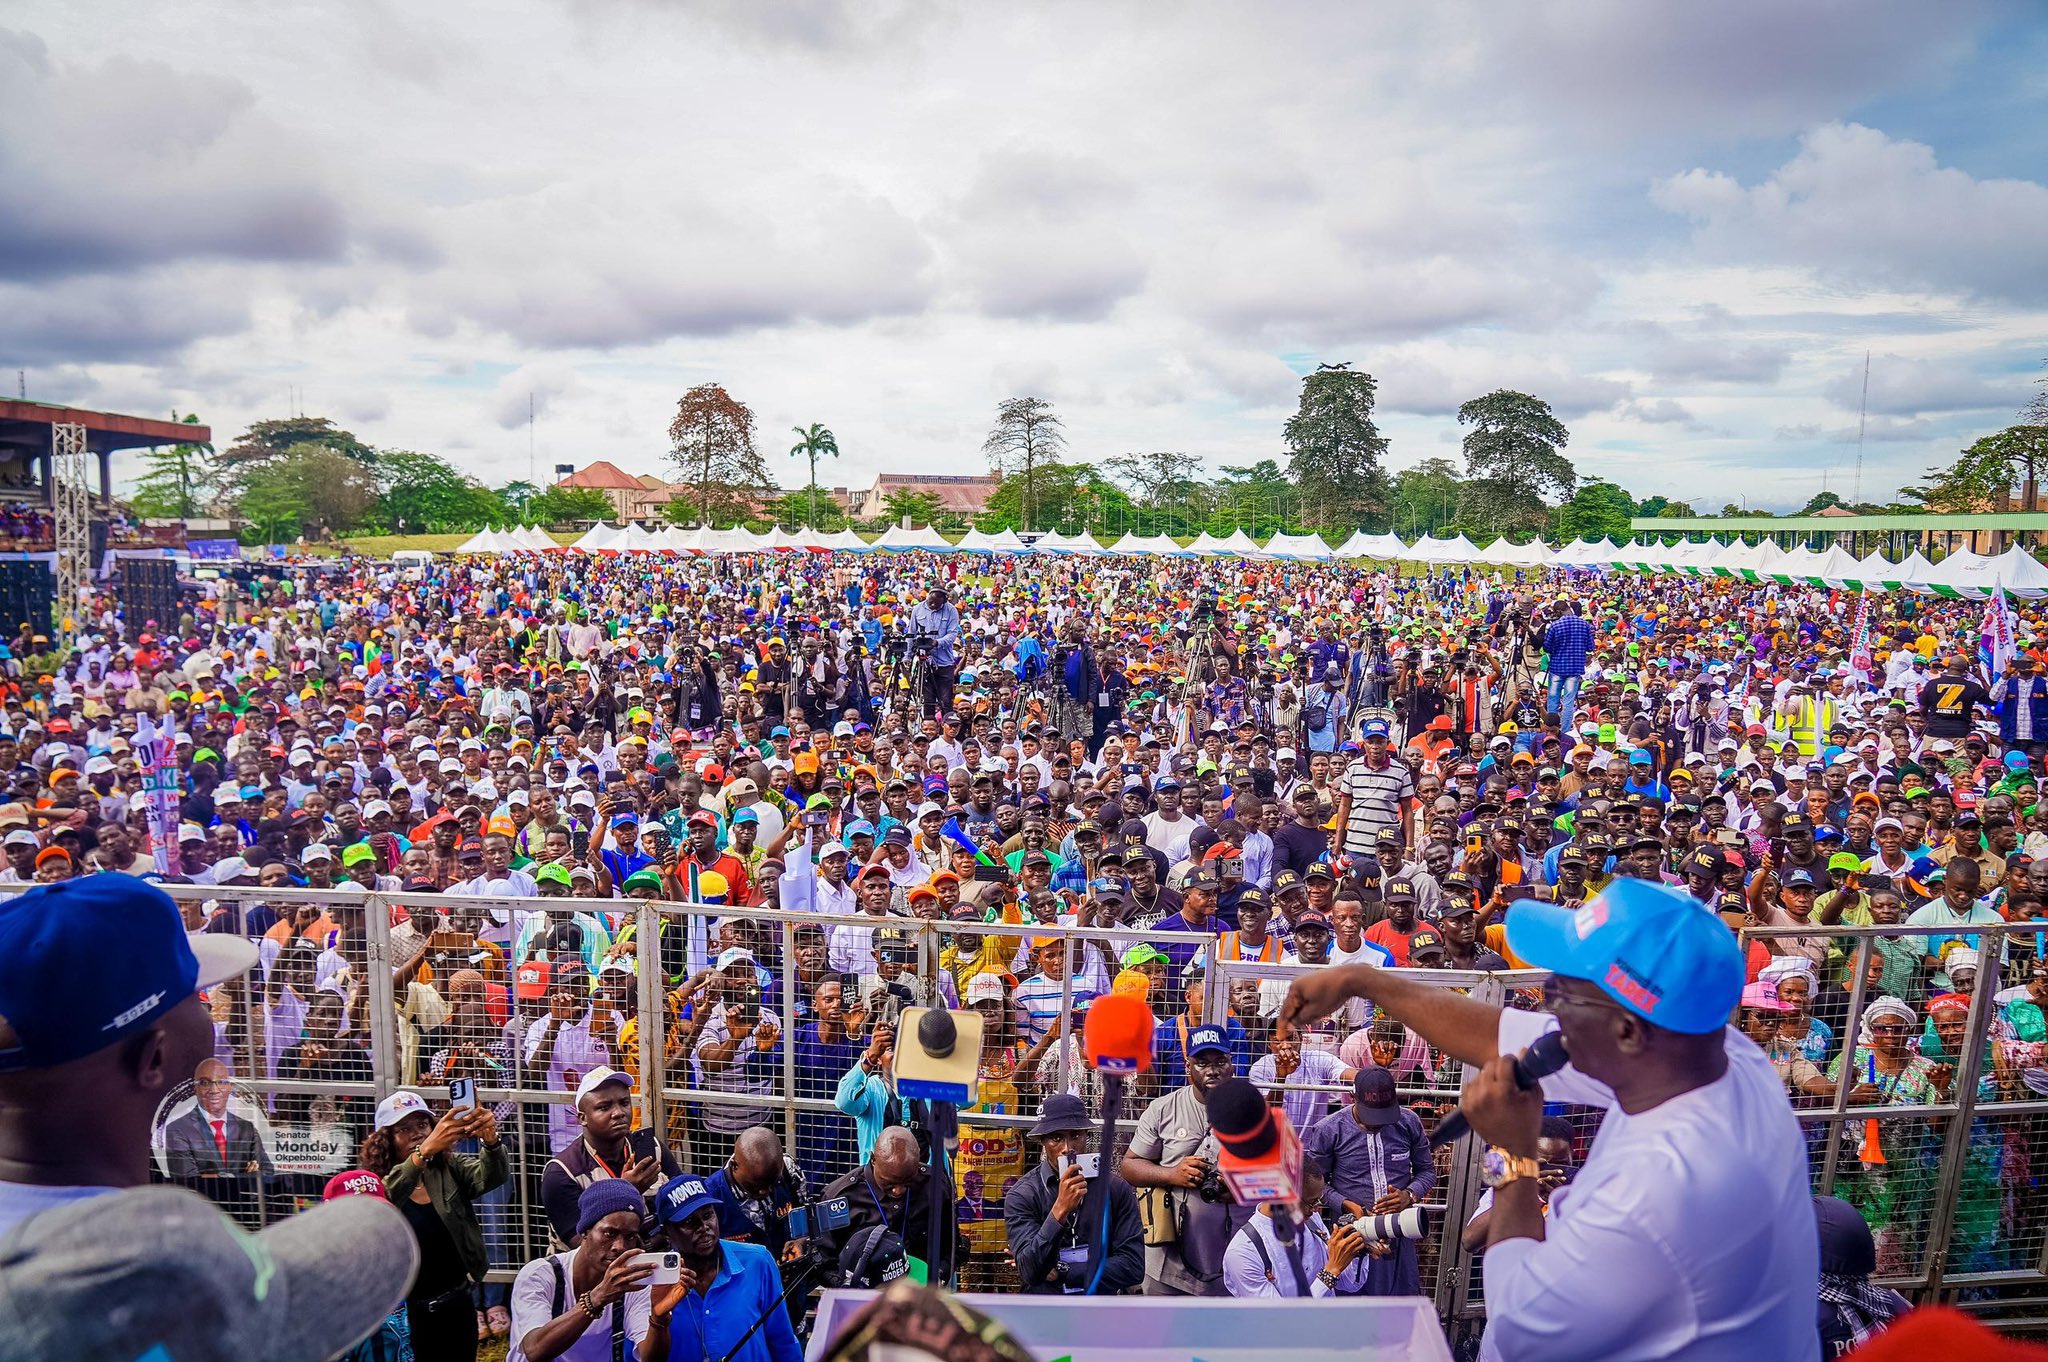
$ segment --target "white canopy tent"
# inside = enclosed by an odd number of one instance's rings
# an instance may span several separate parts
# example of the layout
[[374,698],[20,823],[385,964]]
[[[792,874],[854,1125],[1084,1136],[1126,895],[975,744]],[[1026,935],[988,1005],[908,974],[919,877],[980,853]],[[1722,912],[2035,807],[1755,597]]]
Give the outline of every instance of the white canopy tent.
[[995,534],[990,534],[977,530],[970,530],[955,547],[961,551],[996,554],[1025,552],[1026,547],[1013,530],[1005,529]]
[[1318,534],[1275,534],[1263,548],[1263,552],[1270,557],[1299,561],[1330,561],[1334,555],[1328,545]]
[[1410,546],[1401,556],[1404,561],[1440,564],[1470,564],[1478,560],[1478,549],[1462,533],[1450,539],[1426,536]]
[[826,535],[813,535],[815,549],[819,551],[836,551],[869,552],[875,547],[850,528],[843,529]]
[[1333,552],[1335,557],[1387,560],[1398,560],[1408,546],[1395,534],[1367,535],[1361,530],[1355,533]]
[[459,555],[493,554],[506,551],[499,532],[494,529],[487,528],[474,535],[453,551]]
[[1499,566],[1528,567],[1548,566],[1557,556],[1539,539],[1533,539],[1525,544],[1514,544],[1504,536],[1477,552],[1476,561]]
[[1213,536],[1205,529],[1186,548],[1185,552],[1199,556],[1220,556],[1231,552],[1225,540]]
[[620,531],[607,523],[601,521],[594,524],[569,547],[573,550],[592,553],[613,548]]
[[1054,531],[1043,534],[1030,546],[1033,551],[1052,553],[1080,553],[1097,554],[1111,551],[1084,531],[1070,536]]
[[939,553],[950,553],[958,551],[957,546],[943,538],[928,525],[906,529],[900,526],[892,526],[872,546],[877,549],[899,551],[925,551]]
[[2048,569],[2021,548],[2015,546],[1992,558],[1965,552],[1952,554],[1937,563],[1918,581],[1906,583],[1908,588],[1923,593],[1955,598],[1984,598],[2000,588],[2008,595],[2031,598],[2048,595]]

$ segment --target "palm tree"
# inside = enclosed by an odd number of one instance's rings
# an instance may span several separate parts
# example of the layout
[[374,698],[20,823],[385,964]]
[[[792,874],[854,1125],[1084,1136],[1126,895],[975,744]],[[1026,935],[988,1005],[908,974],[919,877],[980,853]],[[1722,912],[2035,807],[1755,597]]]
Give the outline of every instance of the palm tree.
[[839,452],[834,433],[817,422],[807,427],[792,427],[800,439],[788,452],[793,456],[807,456],[809,463],[809,526],[816,529],[817,462],[821,455],[838,456]]

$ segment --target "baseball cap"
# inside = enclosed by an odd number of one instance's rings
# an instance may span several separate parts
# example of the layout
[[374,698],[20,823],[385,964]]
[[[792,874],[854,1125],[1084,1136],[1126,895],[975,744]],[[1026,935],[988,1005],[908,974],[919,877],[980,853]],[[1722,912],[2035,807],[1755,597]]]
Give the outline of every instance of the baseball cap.
[[566,885],[571,884],[571,876],[568,868],[559,863],[550,862],[536,868],[533,875],[536,882],[551,882]]
[[1357,1118],[1364,1126],[1383,1127],[1399,1121],[1400,1111],[1394,1076],[1385,1067],[1368,1065],[1358,1069],[1353,1080],[1353,1093]]
[[1433,930],[1421,930],[1413,933],[1409,939],[1409,954],[1411,959],[1425,952],[1433,952],[1440,955],[1444,952],[1445,946],[1442,937]]
[[1390,727],[1384,719],[1375,718],[1366,720],[1362,726],[1362,736],[1369,737],[1387,738],[1390,734]]
[[143,1031],[196,994],[247,971],[256,962],[256,945],[244,938],[221,934],[188,935],[176,903],[160,889],[128,874],[109,872],[34,887],[0,904],[0,1071],[46,1068],[83,1057]]
[[379,1103],[375,1109],[374,1128],[381,1131],[395,1126],[411,1115],[417,1113],[431,1114],[428,1105],[421,1095],[410,1090],[402,1089],[394,1092]]
[[1141,942],[1127,949],[1121,957],[1121,966],[1126,969],[1134,969],[1153,961],[1171,964],[1171,958],[1157,948],[1148,943]]
[[657,1225],[679,1224],[705,1207],[718,1205],[717,1198],[709,1192],[704,1179],[692,1174],[683,1174],[664,1183],[653,1199],[653,1218]]
[[1229,1047],[1223,1029],[1213,1025],[1204,1025],[1193,1028],[1188,1034],[1186,1053],[1190,1058],[1210,1051],[1229,1053]]
[[963,1003],[970,1007],[977,1003],[992,1001],[1001,1002],[1007,997],[1003,979],[999,975],[983,972],[975,975],[969,980],[963,995]]
[[629,1075],[607,1066],[600,1065],[586,1074],[577,1087],[575,1096],[577,1103],[602,1087],[614,1083],[631,1088],[632,1079]]
[[[163,1185],[109,1193],[55,1208],[24,1221],[7,1239],[0,1288],[0,1336],[7,1338],[7,1356],[20,1358],[163,1357],[192,1362],[262,1357],[277,1362],[313,1362],[339,1355],[370,1334],[403,1299],[420,1261],[417,1241],[398,1209],[372,1196],[341,1196],[250,1234],[197,1193]],[[120,1294],[121,1309],[107,1309],[110,1286]]]
[[1716,915],[1705,912],[1682,890],[1647,880],[1617,880],[1577,910],[1527,899],[1511,906],[1505,926],[1508,948],[1532,966],[1593,983],[1625,1009],[1666,1029],[1685,1034],[1710,1034],[1723,1027],[1739,1001],[1746,973],[1742,948]]
[[374,848],[367,842],[357,842],[345,847],[341,854],[341,860],[345,867],[376,860]]

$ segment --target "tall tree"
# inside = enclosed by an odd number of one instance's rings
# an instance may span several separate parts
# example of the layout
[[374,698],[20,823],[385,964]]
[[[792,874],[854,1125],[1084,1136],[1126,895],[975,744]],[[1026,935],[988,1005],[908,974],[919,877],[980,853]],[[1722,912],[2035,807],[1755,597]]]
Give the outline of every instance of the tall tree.
[[[145,473],[139,478],[129,502],[139,516],[192,519],[210,502],[218,483],[211,444],[188,442],[153,449],[144,455]],[[175,419],[184,424],[199,425],[197,415],[189,414]]]
[[330,447],[306,441],[249,468],[239,499],[239,513],[275,542],[299,535],[314,537],[345,534],[360,527],[377,506],[378,488],[369,468]]
[[941,514],[942,504],[939,496],[928,491],[900,488],[887,493],[883,501],[885,517],[893,526],[907,521],[914,525],[931,526]]
[[1160,508],[1185,503],[1201,485],[1197,477],[1201,462],[1194,456],[1174,450],[1122,455],[1106,460],[1103,465],[1109,476],[1129,491],[1134,501],[1143,508]]
[[1467,524],[1481,530],[1544,530],[1550,517],[1546,496],[1562,502],[1572,496],[1577,482],[1576,470],[1560,450],[1569,442],[1569,432],[1542,399],[1504,388],[1462,404],[1457,413],[1458,424],[1471,426],[1462,443],[1468,473],[1461,516]]
[[541,524],[563,524],[587,521],[609,521],[616,511],[612,500],[604,491],[595,488],[551,486],[530,497],[523,508],[526,515]]
[[496,494],[514,516],[524,519],[528,505],[541,490],[533,484],[524,480],[515,480],[497,488]]
[[383,451],[374,470],[380,493],[378,508],[381,521],[396,533],[442,532],[476,529],[506,519],[510,513],[502,498],[437,455],[412,451]]
[[1413,467],[1400,470],[1394,476],[1389,529],[1413,537],[1439,535],[1453,525],[1457,519],[1463,485],[1456,465],[1445,457],[1432,457]]
[[829,497],[814,511],[812,500],[803,491],[792,491],[766,504],[762,512],[776,524],[788,527],[799,527],[807,525],[816,530],[830,532],[845,528],[847,521],[839,503]]
[[1111,534],[1140,527],[1139,515],[1126,491],[1102,476],[1095,467],[1081,463],[1048,462],[1038,465],[1028,483],[1021,471],[1008,475],[989,497],[975,524],[987,533],[1024,527],[1024,498],[1028,489],[1033,498],[1033,512],[1040,525],[1074,531],[1096,528]]
[[1007,478],[1014,474],[1022,474],[1021,530],[1033,528],[1038,463],[1053,459],[1066,445],[1061,420],[1048,400],[1035,397],[1015,397],[1000,402],[995,423],[984,443],[984,453],[989,457],[993,471]]
[[1955,513],[1992,510],[2019,488],[2019,511],[2039,510],[2041,476],[2048,467],[2048,424],[2016,425],[1973,442],[1949,468],[1928,470],[1929,485],[1901,489],[1904,493],[1918,498],[1931,510]]
[[298,446],[311,445],[329,449],[364,467],[375,463],[376,451],[325,417],[291,417],[254,423],[226,449],[219,453],[218,462],[223,479],[231,488],[243,485],[248,471],[258,465],[279,458]]
[[686,479],[695,484],[695,496],[683,499],[687,510],[694,510],[703,524],[736,523],[753,515],[756,502],[774,486],[754,442],[754,416],[751,409],[731,396],[719,383],[707,383],[688,390],[680,400],[670,427],[673,460]]
[[1392,490],[1382,462],[1389,446],[1372,419],[1377,383],[1370,374],[1352,372],[1346,364],[1324,365],[1304,378],[1298,409],[1284,427],[1290,471],[1304,499],[1306,523],[1317,529],[1383,528]]
[[809,506],[804,523],[813,527],[817,525],[817,467],[819,458],[824,455],[837,457],[840,452],[833,432],[818,423],[813,423],[808,427],[792,427],[799,438],[789,451],[790,456],[806,456],[809,464],[808,496]]
[[1636,504],[1628,492],[1613,483],[1599,479],[1589,479],[1578,487],[1571,498],[1558,508],[1555,520],[1556,535],[1563,540],[1614,538],[1618,542],[1627,542],[1631,534],[1631,520],[1636,513]]

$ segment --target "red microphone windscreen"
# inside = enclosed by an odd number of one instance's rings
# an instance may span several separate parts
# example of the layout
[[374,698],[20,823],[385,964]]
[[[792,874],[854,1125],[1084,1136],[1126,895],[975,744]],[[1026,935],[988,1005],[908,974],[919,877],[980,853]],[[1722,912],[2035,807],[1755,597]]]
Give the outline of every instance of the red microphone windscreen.
[[1125,1075],[1146,1072],[1151,1066],[1155,1018],[1147,1006],[1132,994],[1111,993],[1096,999],[1089,1007],[1083,1025],[1084,1056],[1091,1067]]

